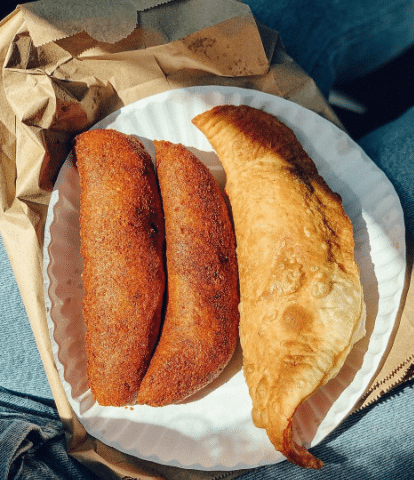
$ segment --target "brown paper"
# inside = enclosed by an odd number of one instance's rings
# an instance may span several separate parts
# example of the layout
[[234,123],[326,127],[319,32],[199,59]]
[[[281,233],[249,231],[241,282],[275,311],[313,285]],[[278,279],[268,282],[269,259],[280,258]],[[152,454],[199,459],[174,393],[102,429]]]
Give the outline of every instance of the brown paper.
[[[121,107],[144,97],[170,89],[196,85],[227,85],[255,89],[289,99],[315,111],[339,125],[340,123],[312,81],[286,53],[277,33],[256,23],[248,7],[237,0],[224,2],[209,0],[162,1],[140,0],[120,2],[85,0],[76,4],[46,0],[20,6],[0,24],[0,59],[3,69],[0,92],[1,171],[0,176],[0,229],[31,324],[60,415],[66,429],[69,453],[103,478],[192,479],[235,478],[240,472],[202,472],[159,465],[131,457],[106,446],[87,434],[73,412],[65,395],[54,363],[45,314],[42,269],[43,228],[50,194],[56,176],[70,149],[73,136]],[[413,293],[409,292],[406,306],[386,359],[365,398],[368,402],[408,375],[414,352],[406,339],[414,333],[411,314]]]

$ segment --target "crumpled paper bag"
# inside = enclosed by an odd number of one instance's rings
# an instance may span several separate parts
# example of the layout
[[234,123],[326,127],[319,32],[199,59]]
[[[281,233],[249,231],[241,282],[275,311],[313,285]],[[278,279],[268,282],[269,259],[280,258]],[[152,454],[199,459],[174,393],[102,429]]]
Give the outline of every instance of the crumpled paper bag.
[[1,169],[0,174],[0,231],[9,255],[61,418],[66,428],[69,453],[103,478],[192,479],[234,478],[239,472],[203,472],[160,465],[134,458],[110,448],[88,435],[72,411],[62,387],[55,365],[46,321],[42,274],[42,249],[44,225],[50,193],[59,170],[70,150],[73,137],[120,107],[150,95],[170,89],[199,85],[227,85],[254,89],[283,97],[315,111],[336,124],[340,123],[312,81],[286,53],[278,34],[257,23],[246,5],[236,0],[195,0],[173,1],[136,0],[112,2],[108,0],[73,2],[45,0],[20,6],[0,24],[0,55],[2,67],[0,98]]

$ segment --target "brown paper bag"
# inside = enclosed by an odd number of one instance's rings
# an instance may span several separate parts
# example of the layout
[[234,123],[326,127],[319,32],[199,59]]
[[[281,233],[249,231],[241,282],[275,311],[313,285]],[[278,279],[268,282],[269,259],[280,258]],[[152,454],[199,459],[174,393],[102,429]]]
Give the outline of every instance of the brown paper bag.
[[155,1],[148,0],[120,2],[84,0],[80,6],[45,0],[19,7],[0,24],[0,48],[3,71],[0,93],[1,162],[3,167],[0,173],[1,191],[0,231],[9,255],[59,412],[66,429],[69,453],[103,478],[199,479],[234,478],[239,472],[204,472],[167,467],[131,457],[108,447],[87,434],[73,412],[63,390],[54,362],[46,319],[42,275],[42,248],[44,223],[50,194],[55,178],[71,147],[71,139],[78,133],[124,105],[165,90],[197,85],[227,85],[255,89],[289,99],[315,111],[339,125],[338,120],[312,81],[286,53],[277,33],[257,24],[248,7],[237,0],[222,2],[215,0]]

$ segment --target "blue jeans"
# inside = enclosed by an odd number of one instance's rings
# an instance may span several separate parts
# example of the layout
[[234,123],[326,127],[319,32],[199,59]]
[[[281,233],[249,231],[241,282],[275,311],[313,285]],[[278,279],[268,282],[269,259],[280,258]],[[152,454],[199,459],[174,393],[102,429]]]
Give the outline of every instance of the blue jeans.
[[[402,52],[414,42],[414,2],[405,0],[245,0],[258,20],[279,32],[288,52],[316,82],[326,96],[335,80],[364,75]],[[94,475],[66,454],[63,428],[58,416],[24,308],[19,297],[4,247],[0,240],[0,264],[2,268],[0,279],[0,312],[6,312],[8,316],[0,314],[0,331],[4,333],[0,360],[0,479],[95,479]],[[285,462],[274,466],[262,467],[242,476],[245,480],[289,479],[307,479],[317,475],[319,479],[364,479],[368,478],[409,480],[414,470],[414,459],[413,421],[404,405],[414,405],[413,382],[409,382],[389,394],[373,407],[352,415],[331,435],[314,450],[326,460],[327,466],[320,472],[305,472]],[[411,167],[414,151],[414,108],[395,122],[369,134],[360,141],[361,145],[392,181],[400,197],[405,211],[407,230],[414,235],[414,175]],[[381,456],[375,457],[380,450],[387,452],[387,459],[394,458],[394,462],[382,462]],[[394,435],[397,411],[400,418],[398,435]]]
[[63,427],[53,401],[19,394],[0,387],[0,479],[64,480],[97,479],[95,475],[77,461],[69,459],[65,449],[65,435]]
[[279,32],[288,54],[313,78],[322,92],[327,96],[333,83],[339,79],[344,80],[360,77],[387,63],[414,43],[414,3],[410,0],[244,0],[251,8],[253,13],[258,20]]

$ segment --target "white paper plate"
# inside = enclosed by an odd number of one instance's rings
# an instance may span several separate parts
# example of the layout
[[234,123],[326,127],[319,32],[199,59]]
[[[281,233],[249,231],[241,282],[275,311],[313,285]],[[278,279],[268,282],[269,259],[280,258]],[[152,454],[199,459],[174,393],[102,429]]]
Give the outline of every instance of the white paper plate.
[[[111,128],[140,137],[150,153],[154,154],[153,139],[163,139],[183,144],[192,149],[208,164],[223,186],[224,182],[223,171],[208,141],[190,122],[194,116],[218,104],[247,104],[274,114],[292,128],[330,186],[342,196],[345,209],[355,226],[356,258],[359,263],[367,308],[367,336],[355,345],[339,375],[313,395],[298,411],[295,432],[300,441],[308,447],[316,445],[344,419],[363,393],[378,367],[392,332],[400,302],[405,276],[405,245],[403,216],[399,200],[388,179],[345,133],[315,113],[283,99],[256,91],[225,87],[198,87],[170,91],[147,98],[125,107],[100,122],[96,127]],[[44,264],[47,313],[56,364],[69,401],[80,421],[91,435],[123,452],[159,463],[204,470],[239,469],[279,462],[284,459],[271,445],[264,430],[255,428],[251,420],[251,401],[242,375],[240,350],[218,380],[183,404],[156,408],[145,406],[125,407],[102,407],[95,403],[87,386],[84,341],[84,325],[81,312],[82,284],[81,278],[82,264],[79,249],[79,189],[78,174],[69,157],[60,172],[51,200],[45,230]]]

